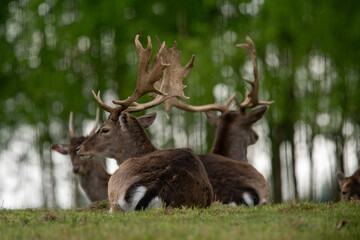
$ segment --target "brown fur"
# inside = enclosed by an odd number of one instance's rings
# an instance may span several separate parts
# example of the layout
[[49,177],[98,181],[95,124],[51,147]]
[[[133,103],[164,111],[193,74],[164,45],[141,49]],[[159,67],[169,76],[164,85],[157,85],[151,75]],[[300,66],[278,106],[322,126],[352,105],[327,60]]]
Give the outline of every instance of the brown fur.
[[148,187],[159,184],[163,186],[159,191],[158,195],[168,206],[177,207],[185,206],[190,207],[195,206],[202,207],[206,207],[211,204],[212,196],[212,190],[207,178],[205,170],[203,166],[199,160],[194,161],[195,155],[188,149],[169,149],[165,150],[159,150],[148,154],[139,158],[133,158],[125,160],[119,167],[110,179],[109,184],[109,198],[113,209],[117,206],[118,199],[125,193],[129,186],[137,182],[141,182],[143,186]]
[[108,188],[111,210],[117,210],[119,198],[124,195],[129,187],[136,182],[141,182],[141,185],[150,188],[156,186],[161,186],[157,195],[168,205],[177,207],[182,206],[191,206],[206,207],[210,205],[213,195],[212,188],[203,165],[195,155],[188,149],[180,149],[158,150],[153,146],[144,129],[150,126],[157,115],[151,114],[137,118],[127,113],[122,112],[118,122],[110,118],[101,126],[99,130],[78,148],[78,154],[83,155],[99,154],[111,158],[115,158],[120,165],[110,179]]
[[207,112],[208,121],[217,128],[214,143],[210,154],[198,155],[204,165],[213,188],[215,199],[225,204],[233,202],[237,204],[243,203],[243,192],[255,191],[259,199],[259,204],[267,204],[270,199],[270,193],[268,184],[263,175],[256,170],[251,164],[247,163],[247,147],[257,141],[258,136],[252,128],[252,124],[260,119],[266,111],[268,107],[262,107],[252,111],[245,115],[238,111],[227,111],[218,116],[212,112]]
[[88,137],[72,137],[69,144],[57,144],[52,146],[52,149],[60,153],[65,155],[70,154],[71,164],[72,162],[73,170],[74,174],[78,177],[80,185],[84,191],[91,202],[103,200],[106,200],[108,196],[107,192],[108,186],[108,182],[110,178],[110,174],[106,173],[105,167],[103,163],[104,159],[98,156],[93,156],[87,159],[81,159],[79,155],[76,154],[76,147],[86,140]]
[[198,155],[203,164],[213,188],[215,200],[227,204],[233,202],[237,204],[243,203],[243,193],[253,189],[257,194],[260,204],[268,204],[270,197],[270,192],[268,184],[263,175],[256,170],[251,164],[234,160],[215,154],[205,154],[201,155]]
[[356,200],[360,200],[360,169],[358,169],[353,175],[349,177],[345,177],[343,173],[339,172],[337,175],[340,187],[340,199],[343,201]]

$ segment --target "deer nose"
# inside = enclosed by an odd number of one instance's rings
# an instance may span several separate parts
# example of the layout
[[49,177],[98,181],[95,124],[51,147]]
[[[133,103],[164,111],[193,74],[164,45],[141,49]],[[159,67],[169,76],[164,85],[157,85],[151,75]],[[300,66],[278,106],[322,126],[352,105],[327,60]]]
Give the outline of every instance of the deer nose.
[[73,171],[74,173],[78,173],[80,169],[80,167],[76,167],[76,169],[74,166]]

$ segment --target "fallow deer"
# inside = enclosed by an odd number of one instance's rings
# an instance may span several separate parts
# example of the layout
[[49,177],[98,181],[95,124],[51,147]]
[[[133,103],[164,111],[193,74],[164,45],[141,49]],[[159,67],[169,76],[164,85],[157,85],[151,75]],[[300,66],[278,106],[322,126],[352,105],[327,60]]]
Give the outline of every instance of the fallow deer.
[[69,124],[69,144],[56,144],[52,145],[52,149],[60,153],[65,155],[69,154],[73,168],[72,171],[78,178],[80,185],[84,191],[91,202],[106,200],[108,197],[107,188],[108,190],[108,182],[110,178],[110,174],[106,172],[102,157],[95,155],[85,160],[80,158],[80,156],[76,154],[76,147],[82,143],[90,136],[95,133],[95,131],[99,122],[99,110],[97,110],[96,118],[96,122],[94,128],[90,132],[89,136],[76,136],[73,126],[73,116],[72,112],[70,113]]
[[[102,124],[98,131],[77,148],[77,152],[80,156],[101,155],[111,158],[115,158],[120,165],[109,180],[108,195],[111,207],[110,212],[118,210],[130,211],[162,206],[163,204],[174,207],[187,206],[207,207],[211,204],[213,197],[212,188],[203,165],[193,152],[188,149],[178,149],[158,150],[151,142],[144,129],[150,126],[155,118],[156,114],[150,114],[137,118],[128,113],[143,110],[159,104],[168,99],[175,96],[184,98],[182,81],[193,67],[194,55],[186,66],[182,67],[180,62],[181,58],[176,42],[171,49],[165,48],[165,42],[163,43],[150,66],[148,66],[152,53],[152,46],[150,37],[148,37],[148,46],[144,50],[137,34],[135,42],[139,57],[137,86],[132,96],[122,101],[113,101],[118,107],[112,107],[103,103],[99,91],[97,95],[93,92],[94,97],[103,109],[110,113],[107,121]],[[158,94],[152,101],[140,104],[134,102],[149,91]],[[160,84],[154,84],[160,80]]]
[[358,169],[353,175],[349,177],[345,177],[343,173],[342,172],[338,172],[337,174],[337,178],[340,186],[340,199],[343,201],[360,200],[360,169]]
[[[250,206],[256,204],[265,204],[269,202],[270,194],[268,184],[263,175],[247,162],[247,147],[257,141],[258,136],[252,128],[252,124],[261,119],[264,114],[267,110],[266,106],[255,109],[247,113],[246,109],[255,107],[259,105],[268,105],[273,103],[273,101],[258,101],[258,94],[259,85],[255,45],[251,39],[247,37],[247,44],[238,44],[237,46],[245,49],[250,54],[253,66],[254,82],[245,78],[243,79],[252,85],[252,90],[245,93],[246,99],[241,103],[238,102],[234,94],[224,105],[218,104],[209,104],[201,106],[193,106],[184,103],[175,98],[170,99],[166,101],[165,112],[168,113],[173,106],[183,110],[195,112],[205,112],[209,122],[217,128],[214,142],[210,154],[198,155],[208,174],[209,179],[213,187],[215,198],[225,204],[234,204],[244,203]],[[230,104],[234,99],[239,110],[229,110]],[[220,111],[222,115],[218,116],[213,112],[211,110]]]

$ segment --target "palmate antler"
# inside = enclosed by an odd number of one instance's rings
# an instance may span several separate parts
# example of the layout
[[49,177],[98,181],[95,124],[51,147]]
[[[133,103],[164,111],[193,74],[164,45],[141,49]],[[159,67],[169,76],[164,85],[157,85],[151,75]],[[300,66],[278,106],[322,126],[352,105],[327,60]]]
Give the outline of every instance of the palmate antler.
[[[157,39],[159,50],[154,59],[151,65],[148,65],[152,54],[152,49],[151,38],[148,36],[148,44],[146,49],[143,48],[139,40],[139,34],[135,38],[135,42],[139,56],[138,77],[135,92],[125,100],[113,100],[113,103],[119,105],[118,107],[112,107],[103,103],[100,96],[100,90],[97,95],[93,90],[93,94],[98,103],[103,109],[110,113],[109,118],[117,122],[119,116],[122,111],[131,112],[141,111],[159,104],[172,97],[180,97],[186,99],[188,98],[184,95],[182,82],[193,66],[194,56],[193,56],[188,64],[183,68],[180,63],[181,59],[180,53],[177,49],[176,41],[173,48],[169,48],[165,46],[165,42],[162,43]],[[155,98],[151,101],[146,103],[138,104],[135,102],[145,94],[150,92],[155,93]]]
[[229,107],[232,101],[235,100],[237,105],[242,113],[246,115],[246,108],[253,108],[259,105],[270,105],[275,101],[258,101],[258,95],[259,85],[258,74],[256,53],[255,46],[253,42],[250,37],[246,37],[247,44],[238,44],[235,46],[243,48],[249,52],[252,61],[253,67],[254,81],[244,78],[244,80],[252,85],[252,89],[250,93],[246,88],[245,91],[245,100],[241,103],[237,100],[234,94],[230,97],[224,105],[218,104],[208,104],[200,106],[189,105],[182,102],[175,98],[167,100],[165,103],[165,111],[167,115],[171,108],[174,107],[187,111],[198,112],[204,112],[212,110],[217,111],[224,112],[229,110]]

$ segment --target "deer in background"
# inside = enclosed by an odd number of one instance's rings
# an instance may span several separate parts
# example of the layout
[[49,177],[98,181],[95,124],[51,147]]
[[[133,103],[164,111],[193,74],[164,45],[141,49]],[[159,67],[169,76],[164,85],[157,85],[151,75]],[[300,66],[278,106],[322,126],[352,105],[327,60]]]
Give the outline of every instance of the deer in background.
[[349,177],[345,177],[343,173],[342,172],[338,172],[337,174],[337,178],[340,186],[340,199],[343,201],[360,200],[360,169],[358,169],[353,175]]
[[[218,104],[209,104],[201,106],[193,106],[184,103],[175,98],[170,99],[166,101],[165,112],[168,113],[171,108],[174,107],[187,111],[198,112],[205,112],[209,122],[216,127],[215,139],[210,154],[206,154],[198,155],[204,165],[213,188],[216,199],[223,203],[232,205],[244,203],[249,206],[268,203],[270,196],[268,184],[263,175],[247,162],[247,147],[258,140],[258,136],[252,128],[252,124],[260,120],[267,110],[267,106],[263,106],[246,113],[246,109],[255,107],[259,105],[269,105],[274,101],[258,101],[258,95],[259,85],[257,63],[255,45],[251,39],[247,37],[247,44],[238,44],[237,46],[245,49],[250,54],[253,66],[254,81],[249,80],[244,78],[244,80],[252,85],[252,90],[245,93],[246,99],[241,103],[235,98],[235,93],[224,105]],[[230,104],[235,100],[238,110],[229,110]],[[210,110],[221,112],[221,116],[218,116]]]
[[97,109],[96,120],[94,128],[90,131],[89,136],[76,136],[73,126],[73,115],[71,111],[69,121],[69,144],[54,144],[51,148],[56,151],[67,156],[69,153],[73,169],[73,172],[78,178],[80,185],[84,191],[91,202],[93,202],[107,199],[108,195],[107,191],[108,187],[108,182],[110,178],[110,174],[106,172],[102,157],[95,155],[85,160],[80,158],[80,156],[76,154],[76,147],[78,146],[95,133],[95,131],[99,122],[99,109]]
[[[193,106],[184,103],[175,98],[170,99],[165,102],[165,111],[167,115],[173,106],[174,107],[187,111],[196,112],[205,112],[206,115],[210,124],[217,128],[216,129],[215,138],[210,152],[212,153],[221,155],[239,161],[247,162],[247,147],[257,142],[258,136],[256,132],[252,129],[252,125],[263,117],[268,108],[265,106],[271,104],[275,101],[259,101],[258,96],[259,84],[257,63],[256,50],[253,41],[248,37],[246,38],[247,44],[238,44],[237,47],[240,47],[249,52],[253,66],[254,81],[244,78],[245,81],[252,85],[252,89],[250,92],[245,88],[245,100],[240,104],[233,93],[231,97],[224,105],[218,104],[209,104],[201,106]],[[237,110],[230,110],[229,107],[232,101],[236,101]],[[248,112],[245,110],[254,108],[261,105],[266,105]],[[213,111],[218,111],[222,114],[218,117]]]
[[[148,66],[152,53],[152,46],[150,37],[148,37],[148,44],[146,49],[142,48],[138,34],[135,38],[135,44],[139,55],[138,76],[136,88],[133,94],[124,101],[116,100],[112,102],[120,106],[112,107],[103,103],[99,91],[97,95],[93,92],[94,97],[102,108],[109,113],[108,120],[104,122],[96,133],[90,137],[77,148],[77,154],[84,157],[95,155],[101,155],[116,159],[120,165],[110,178],[108,188],[108,196],[111,207],[110,212],[118,210],[131,211],[159,207],[163,205],[175,207],[188,206],[206,207],[211,204],[213,197],[212,188],[203,165],[193,152],[189,149],[176,149],[158,150],[151,142],[144,129],[148,128],[155,119],[156,114],[149,114],[136,118],[129,113],[136,112],[155,106],[172,97],[179,97],[186,98],[184,95],[182,82],[193,66],[194,55],[186,66],[182,67],[180,62],[181,58],[180,53],[177,49],[177,42],[172,49],[165,47],[165,41],[155,56],[152,64]],[[140,104],[136,102],[140,97],[149,92],[157,94],[152,101]]]

